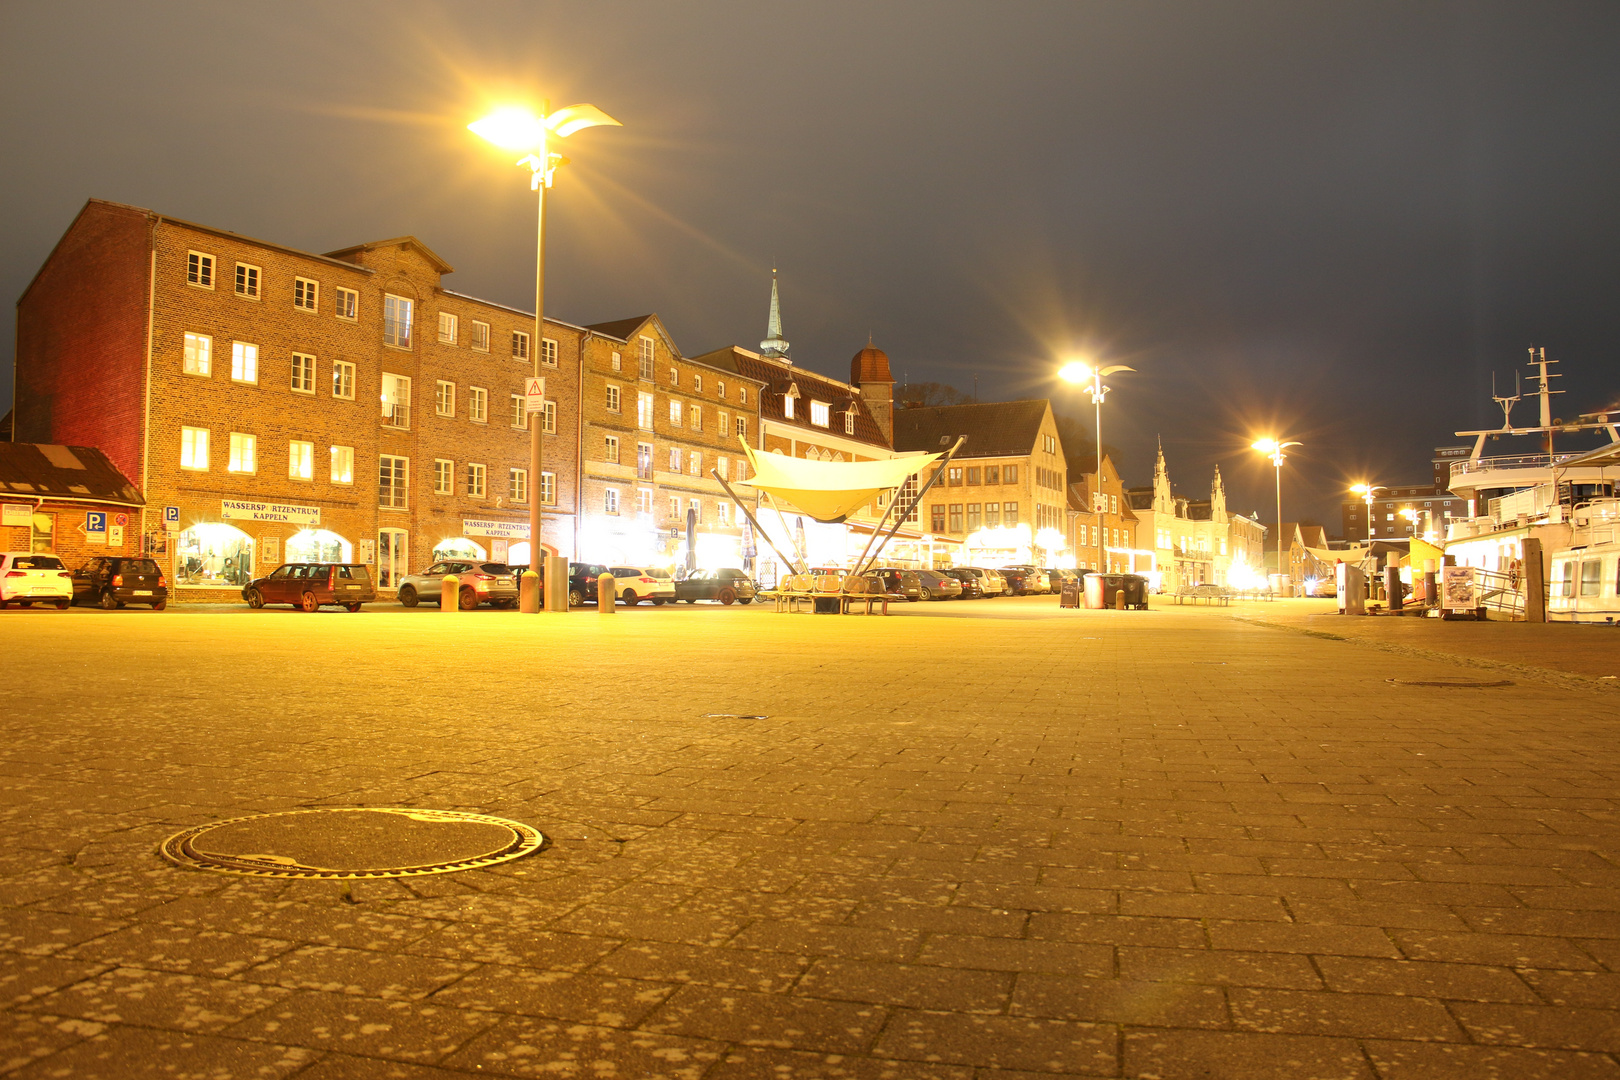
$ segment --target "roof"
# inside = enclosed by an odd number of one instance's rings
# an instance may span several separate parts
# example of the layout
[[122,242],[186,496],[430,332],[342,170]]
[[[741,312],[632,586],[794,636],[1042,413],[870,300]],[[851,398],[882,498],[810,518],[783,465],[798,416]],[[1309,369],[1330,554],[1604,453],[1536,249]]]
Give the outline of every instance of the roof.
[[630,336],[650,319],[654,317],[654,313],[649,313],[641,316],[587,325],[585,329],[607,336],[628,342]]
[[327,258],[348,261],[344,256],[389,247],[398,246],[417,249],[437,270],[441,274],[454,273],[454,268],[414,236],[408,235],[389,239],[364,243],[325,253]]
[[1047,399],[911,408],[896,411],[894,415],[895,450],[919,450],[934,451],[947,446],[959,436],[968,436],[960,455],[967,458],[1029,455],[1036,449],[1041,424],[1049,408]]
[[0,442],[0,496],[20,495],[46,499],[118,504],[137,507],[145,505],[144,499],[134,486],[99,449],[49,444]]
[[[849,385],[782,360],[773,360],[739,347],[727,347],[693,358],[699,362],[763,383],[759,402],[761,419],[802,429],[808,434],[826,433],[839,438],[852,438],[888,451],[889,443],[858,392]],[[807,402],[811,399],[828,403],[836,415],[853,409],[855,413],[854,433],[846,433],[840,421],[828,429],[810,423]],[[802,404],[791,419],[786,416],[782,400],[794,387]]]

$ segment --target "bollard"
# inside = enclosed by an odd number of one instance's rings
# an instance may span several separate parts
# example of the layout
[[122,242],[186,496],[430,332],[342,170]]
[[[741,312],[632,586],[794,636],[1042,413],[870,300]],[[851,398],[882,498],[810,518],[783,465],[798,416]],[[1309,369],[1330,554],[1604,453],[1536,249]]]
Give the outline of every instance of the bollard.
[[1124,589],[1120,588],[1115,594],[1115,602],[1114,604],[1115,610],[1122,611],[1126,610],[1126,599]]
[[597,594],[599,614],[614,614],[616,610],[617,592],[615,579],[611,574],[603,573],[597,577]]
[[1388,611],[1399,612],[1403,609],[1403,596],[1399,568],[1393,565],[1387,565],[1385,571],[1385,586],[1387,598],[1386,603]]
[[538,613],[540,609],[540,576],[532,570],[525,570],[520,577],[520,610],[524,613]]
[[556,556],[546,556],[543,562],[545,578],[543,590],[544,610],[551,612],[565,613],[569,611],[568,595],[569,591],[569,562],[566,557]]
[[459,578],[453,574],[448,574],[441,579],[440,594],[440,605],[441,611],[458,611],[459,595]]

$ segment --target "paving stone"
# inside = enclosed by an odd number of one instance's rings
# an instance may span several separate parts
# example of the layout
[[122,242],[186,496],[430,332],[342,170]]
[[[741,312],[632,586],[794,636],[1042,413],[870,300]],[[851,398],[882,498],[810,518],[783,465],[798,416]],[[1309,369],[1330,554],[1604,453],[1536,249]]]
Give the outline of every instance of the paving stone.
[[245,1017],[271,1006],[288,994],[286,990],[261,984],[127,968],[118,968],[49,994],[36,997],[19,1008],[30,1012],[77,1017],[105,1024],[128,1024],[181,1031],[217,1034]]
[[1620,1067],[1608,1055],[1535,1049],[1368,1040],[1364,1044],[1382,1080],[1522,1080],[1529,1077],[1556,1077],[1560,1080],[1615,1080],[1620,1077]]
[[731,1050],[715,1068],[704,1076],[704,1080],[757,1080],[768,1077],[772,1080],[976,1080],[972,1067],[931,1064],[840,1055],[825,1055],[765,1048],[749,1047]]
[[295,989],[316,990],[390,999],[418,999],[426,997],[474,969],[475,965],[435,958],[319,946],[306,946],[249,969],[241,975],[243,979]]
[[1351,992],[1390,994],[1451,1000],[1530,1003],[1540,1005],[1541,999],[1511,970],[1474,964],[1375,959],[1371,958],[1322,956],[1316,960],[1329,989]]
[[1127,1030],[1124,1039],[1124,1076],[1144,1080],[1366,1080],[1376,1077],[1357,1042],[1351,1039],[1258,1033],[1173,1030]]
[[796,983],[811,963],[806,958],[754,949],[693,946],[660,942],[640,942],[624,945],[595,964],[592,973],[634,979],[657,979],[665,982],[694,983],[718,988],[770,993],[781,993]]
[[1581,1050],[1620,1051],[1620,1008],[1593,1009],[1589,1008],[1458,1003],[1453,1007],[1458,1020],[1475,1041],[1491,1044]]
[[1275,952],[1244,952],[1227,950],[1171,949],[1123,947],[1117,951],[1120,978],[1152,982],[1187,982],[1203,984],[1314,990],[1323,988],[1322,980],[1309,957]]
[[481,1032],[495,1025],[501,1017],[492,1013],[459,1009],[431,1002],[373,1000],[349,995],[300,992],[287,996],[229,1029],[228,1034],[237,1038],[339,1051],[349,1054],[414,1062],[436,1062],[456,1051]]
[[1001,1013],[1006,1007],[1014,980],[1010,973],[941,968],[918,964],[899,964],[823,958],[816,960],[794,988],[795,996],[971,1013]]
[[983,1069],[1030,1070],[1049,1073],[1114,1076],[1118,1066],[1116,1051],[1118,1032],[1115,1026],[1036,1018],[975,1016],[909,1011],[896,1011],[873,1051],[878,1055],[933,1064],[977,1063]]
[[439,1064],[479,1075],[497,1074],[524,1077],[633,1077],[637,1080],[699,1080],[723,1055],[725,1044],[651,1033],[529,1018],[507,1017]]
[[42,1080],[67,1076],[79,1080],[202,1080],[246,1078],[276,1080],[293,1075],[316,1059],[318,1053],[304,1048],[248,1042],[205,1035],[115,1026],[8,1074],[8,1080]]
[[650,1031],[752,1045],[843,1054],[860,1053],[868,1049],[889,1015],[886,1009],[872,1005],[815,1000],[778,994],[760,994],[687,985],[676,991],[642,1027]]
[[1190,1028],[1223,1028],[1231,1025],[1224,993],[1220,987],[1184,982],[1153,982],[1121,977],[1098,979],[1078,976],[1020,973],[1009,1011],[1015,1015],[1133,1025]]
[[576,1021],[602,1027],[634,1027],[668,997],[674,987],[670,984],[629,979],[608,978],[601,975],[486,965],[439,991],[433,1000],[454,1007],[485,1010]]
[[1434,1000],[1402,996],[1239,988],[1233,988],[1228,995],[1235,1023],[1239,1028],[1268,1032],[1371,1038],[1463,1041],[1464,1036],[1443,1005]]

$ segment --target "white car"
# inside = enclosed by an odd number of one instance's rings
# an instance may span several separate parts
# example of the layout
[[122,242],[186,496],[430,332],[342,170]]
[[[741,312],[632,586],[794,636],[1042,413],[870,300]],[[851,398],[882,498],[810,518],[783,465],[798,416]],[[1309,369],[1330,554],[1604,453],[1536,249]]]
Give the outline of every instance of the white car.
[[0,552],[0,609],[15,603],[22,607],[30,607],[35,603],[52,604],[64,611],[70,606],[73,594],[72,575],[56,555],[25,552]]
[[618,599],[628,606],[637,604],[642,600],[649,600],[656,606],[675,599],[676,592],[673,580],[660,572],[637,567],[610,566],[608,571],[614,576]]

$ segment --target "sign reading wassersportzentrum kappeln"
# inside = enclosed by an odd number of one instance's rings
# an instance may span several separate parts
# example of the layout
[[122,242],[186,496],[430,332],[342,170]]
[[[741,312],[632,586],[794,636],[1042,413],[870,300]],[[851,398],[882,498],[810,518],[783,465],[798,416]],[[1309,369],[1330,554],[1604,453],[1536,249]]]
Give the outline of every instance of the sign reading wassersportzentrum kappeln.
[[238,500],[222,500],[222,517],[227,520],[241,520],[261,522],[279,522],[293,524],[320,525],[320,508],[281,503]]
[[529,539],[529,527],[527,522],[517,522],[483,519],[463,519],[463,536],[474,536],[497,537],[512,539]]

